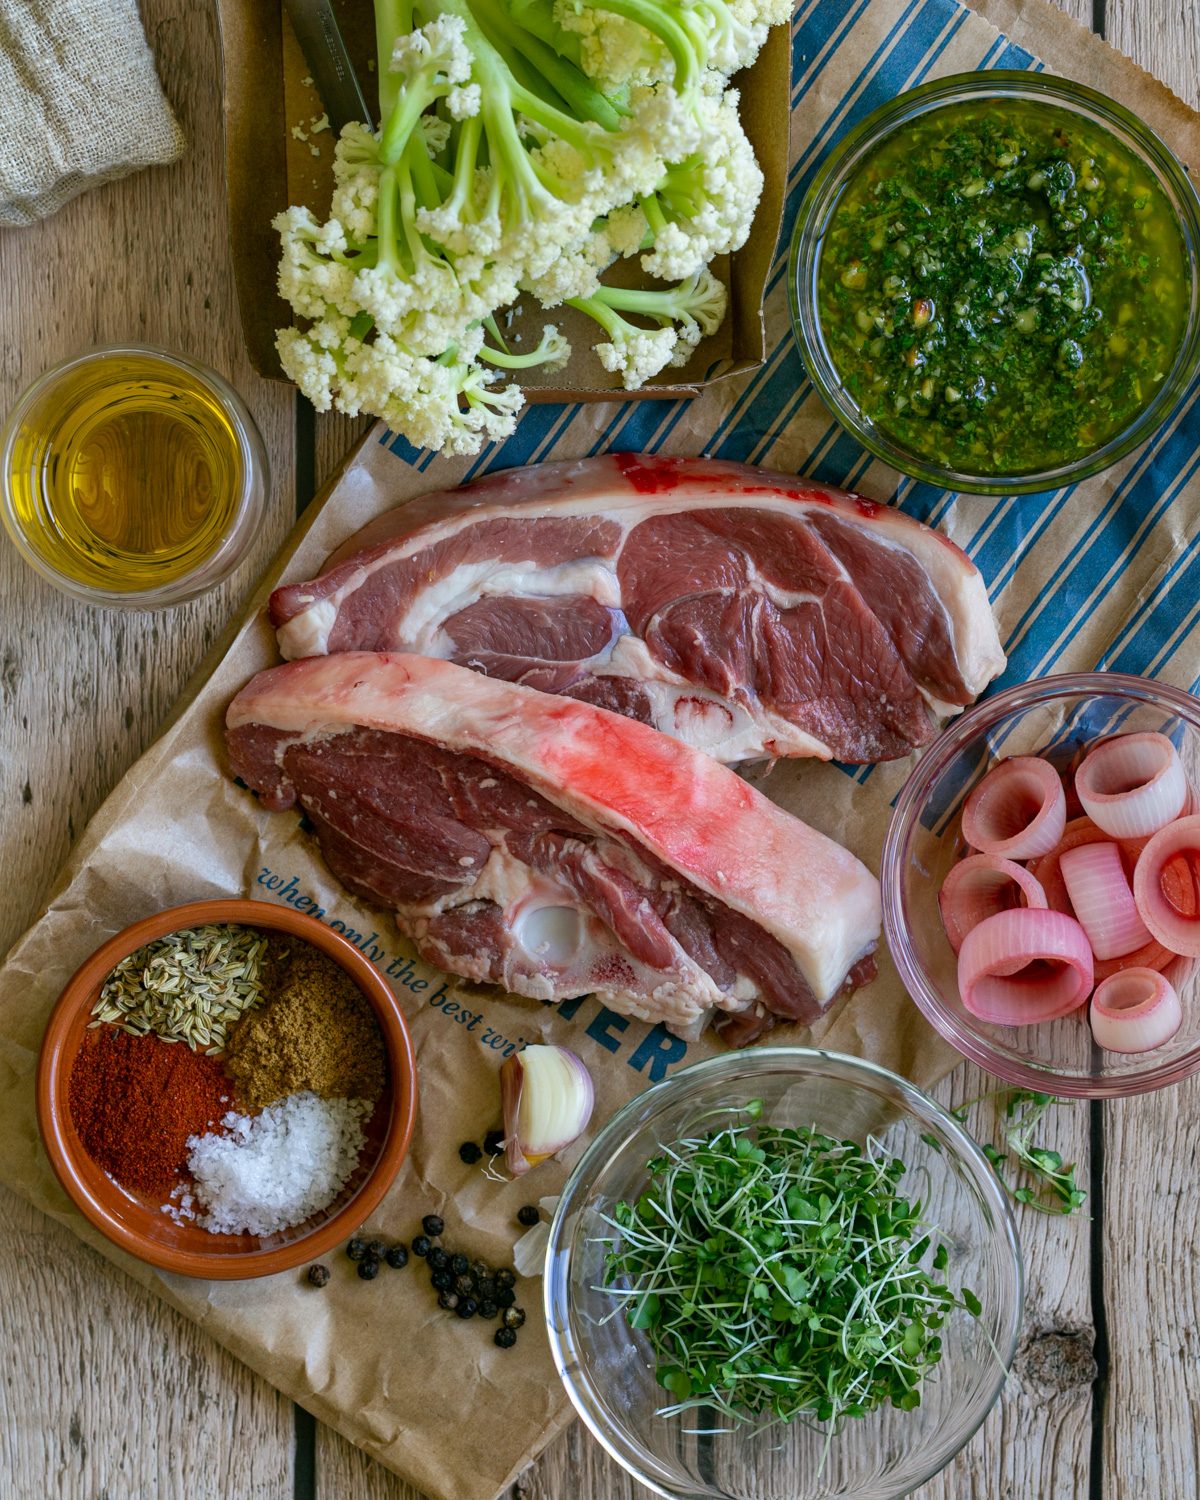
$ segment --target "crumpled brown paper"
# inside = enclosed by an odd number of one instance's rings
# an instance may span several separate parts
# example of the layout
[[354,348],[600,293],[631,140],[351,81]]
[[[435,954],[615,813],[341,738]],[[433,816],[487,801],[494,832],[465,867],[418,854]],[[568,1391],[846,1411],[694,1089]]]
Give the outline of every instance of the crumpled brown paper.
[[[393,452],[378,429],[370,434],[328,495],[308,512],[211,677],[105,803],[73,853],[42,917],[0,970],[0,1175],[16,1190],[63,1221],[315,1414],[438,1500],[490,1500],[563,1428],[570,1416],[539,1322],[540,1284],[519,1284],[530,1319],[515,1353],[496,1349],[481,1326],[445,1317],[414,1267],[367,1284],[339,1275],[317,1296],[294,1273],[251,1283],[202,1283],[155,1273],[110,1248],[68,1207],[38,1144],[32,1099],[36,1054],[47,1012],[73,968],[107,936],[135,918],[173,903],[233,893],[316,907],[392,977],[417,1044],[421,1099],[411,1155],[370,1227],[410,1239],[424,1213],[442,1212],[454,1243],[497,1262],[508,1261],[521,1203],[557,1191],[580,1145],[521,1183],[498,1182],[458,1159],[457,1146],[499,1123],[497,1073],[506,1051],[523,1039],[567,1043],[582,1055],[596,1082],[598,1124],[629,1096],[680,1063],[682,1044],[662,1032],[608,1013],[591,998],[555,1008],[458,987],[412,959],[387,914],[357,904],[329,877],[294,815],[268,814],[225,773],[220,726],[226,703],[253,673],[278,659],[260,607],[277,579],[313,576],[326,554],[368,518],[414,494],[458,482],[471,466],[466,460],[436,461],[421,471]],[[1025,505],[1020,566],[996,590],[1002,637],[1017,635],[1031,599],[1053,585],[1054,569],[1079,548],[1140,460],[1137,456],[1078,489],[1047,532],[1031,541],[1042,502],[959,498],[942,523],[964,545]],[[988,11],[1059,72],[1081,75],[1139,110],[1187,161],[1200,158],[1198,119],[1160,86],[1039,0],[988,0]],[[1093,666],[1106,649],[1119,646],[1130,614],[1167,588],[1200,523],[1200,481],[1191,476],[1138,537],[1135,549],[1041,671]],[[771,1040],[815,1043],[874,1059],[928,1086],[955,1061],[920,1019],[883,955],[880,977],[812,1030],[776,1031]],[[848,846],[877,870],[883,831],[908,762],[878,768],[863,782],[831,766],[793,762],[751,776],[768,795]],[[870,57],[884,54],[910,7],[901,0],[871,0],[832,68],[821,71],[793,116],[794,159],[839,106]],[[534,456],[575,457],[611,443],[616,407],[569,409]],[[947,9],[946,39],[932,73],[975,67],[1000,40],[986,19]],[[662,451],[694,452],[739,395],[721,385],[678,412]],[[771,437],[770,463],[801,467],[829,422],[812,397]],[[1153,670],[1186,686],[1200,669],[1200,626],[1191,626]],[[781,282],[768,297],[767,316],[773,342],[786,333],[786,296]],[[886,499],[897,477],[876,463],[857,482],[862,491]],[[705,1056],[715,1043],[689,1045],[687,1059]],[[456,1420],[457,1406],[488,1420]]]

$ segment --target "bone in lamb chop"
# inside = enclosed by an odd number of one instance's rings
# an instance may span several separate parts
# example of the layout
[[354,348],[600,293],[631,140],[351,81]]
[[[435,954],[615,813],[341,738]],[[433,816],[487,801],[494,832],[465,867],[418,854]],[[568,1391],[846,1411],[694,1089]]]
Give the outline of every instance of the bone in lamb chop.
[[620,454],[496,473],[463,488],[420,497],[374,520],[334,554],[320,578],[277,588],[270,613],[285,658],[352,650],[405,651],[449,660],[486,674],[597,704],[653,725],[728,762],[803,754],[863,763],[902,756],[932,739],[938,717],[968,705],[1006,664],[983,581],[968,557],[944,536],[889,506],[746,465],[705,459]]
[[711,1017],[732,1042],[750,1040],[781,1020],[812,1022],[843,992],[871,978],[880,926],[879,883],[853,855],[775,805],[711,757],[630,718],[428,657],[379,653],[343,653],[294,661],[261,673],[234,699],[226,718],[231,768],[274,810],[300,805],[311,820],[330,869],[356,897],[392,910],[425,959],[444,970],[546,1001],[595,992],[609,1007],[693,1037]]

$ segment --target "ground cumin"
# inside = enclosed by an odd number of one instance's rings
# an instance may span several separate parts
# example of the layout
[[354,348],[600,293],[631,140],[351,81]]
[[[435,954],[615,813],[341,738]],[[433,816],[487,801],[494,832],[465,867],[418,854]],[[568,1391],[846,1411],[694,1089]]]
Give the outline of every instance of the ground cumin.
[[375,1015],[356,984],[333,960],[303,941],[272,939],[263,964],[262,988],[267,1003],[244,1016],[231,1033],[224,1065],[242,1103],[252,1109],[263,1108],[296,1091],[310,1090],[325,1098],[377,1099],[385,1082],[385,1057],[383,1041]]

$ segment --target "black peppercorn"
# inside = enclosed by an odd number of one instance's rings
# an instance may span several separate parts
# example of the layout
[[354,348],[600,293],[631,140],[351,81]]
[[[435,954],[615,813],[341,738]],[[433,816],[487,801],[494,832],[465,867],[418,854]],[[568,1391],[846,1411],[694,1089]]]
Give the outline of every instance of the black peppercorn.
[[386,1252],[385,1258],[388,1266],[397,1269],[405,1267],[409,1259],[408,1251],[404,1245],[398,1243],[391,1246]]
[[426,1234],[434,1239],[444,1232],[444,1220],[438,1215],[431,1214],[425,1216],[422,1221],[422,1226]]
[[479,1315],[485,1319],[490,1320],[495,1318],[499,1310],[496,1303],[492,1300],[487,1298],[481,1298],[479,1302]]
[[444,1291],[439,1295],[438,1306],[447,1311],[455,1311],[459,1303],[459,1297],[452,1291]]
[[479,1146],[474,1142],[468,1141],[460,1145],[458,1152],[461,1160],[468,1165],[478,1162],[483,1154]]
[[467,1257],[461,1253],[457,1253],[451,1256],[449,1263],[450,1270],[456,1275],[461,1275],[466,1273],[469,1268],[469,1262]]
[[385,1257],[388,1248],[383,1241],[376,1239],[367,1243],[366,1248],[366,1257],[381,1260]]
[[518,1210],[517,1219],[520,1224],[527,1227],[536,1226],[540,1221],[540,1212],[536,1205],[528,1204],[523,1206]]
[[481,1302],[491,1300],[497,1288],[494,1279],[490,1276],[476,1276],[476,1292]]
[[469,1273],[454,1278],[454,1289],[461,1295],[470,1295],[476,1292],[476,1279]]
[[500,1308],[507,1308],[511,1306],[515,1303],[515,1291],[511,1288],[498,1288],[495,1294],[495,1300]]
[[516,1278],[514,1272],[509,1269],[506,1268],[498,1270],[495,1274],[495,1281],[498,1288],[510,1288],[514,1286]]
[[502,1327],[496,1330],[494,1337],[495,1344],[501,1348],[510,1348],[514,1346],[517,1338],[516,1333],[512,1328]]
[[470,1270],[477,1278],[486,1277],[491,1275],[491,1268],[482,1260],[477,1258],[470,1263]]
[[367,1257],[358,1262],[357,1273],[362,1280],[373,1280],[378,1274],[380,1267],[380,1261],[373,1257]]
[[454,1280],[450,1272],[446,1270],[433,1272],[430,1279],[434,1289],[440,1292],[452,1290],[454,1286]]
[[330,1277],[330,1272],[328,1267],[322,1264],[315,1264],[308,1267],[307,1280],[310,1285],[320,1288],[328,1284]]
[[524,1310],[516,1306],[509,1306],[504,1308],[502,1315],[502,1323],[506,1328],[517,1329],[524,1325],[526,1318]]
[[504,1131],[495,1129],[486,1134],[483,1145],[484,1153],[490,1156],[495,1155],[502,1149],[504,1142]]
[[411,1245],[412,1253],[420,1257],[425,1257],[428,1253],[431,1247],[430,1241],[425,1235],[421,1235],[414,1238]]
[[361,1261],[367,1253],[366,1243],[360,1238],[356,1237],[350,1239],[345,1248],[346,1255],[353,1262]]
[[474,1316],[478,1310],[478,1303],[475,1298],[469,1296],[459,1297],[458,1305],[456,1310],[459,1317],[465,1319]]
[[440,1247],[435,1246],[429,1250],[426,1257],[427,1263],[432,1270],[439,1271],[445,1270],[449,1266],[450,1258],[446,1251]]

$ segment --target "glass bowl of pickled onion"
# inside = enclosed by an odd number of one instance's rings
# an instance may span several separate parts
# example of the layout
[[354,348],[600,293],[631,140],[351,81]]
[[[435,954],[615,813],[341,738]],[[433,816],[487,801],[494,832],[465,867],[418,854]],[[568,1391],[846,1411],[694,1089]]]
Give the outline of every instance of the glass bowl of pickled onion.
[[925,1017],[963,1055],[1010,1084],[1067,1097],[1116,1099],[1177,1083],[1200,1068],[1200,699],[1167,684],[1117,673],[1095,672],[1039,678],[986,698],[954,721],[921,758],[897,800],[880,862],[885,936],[902,982]]

